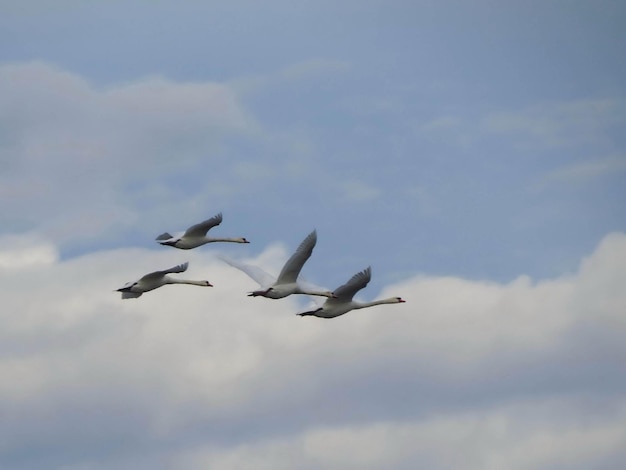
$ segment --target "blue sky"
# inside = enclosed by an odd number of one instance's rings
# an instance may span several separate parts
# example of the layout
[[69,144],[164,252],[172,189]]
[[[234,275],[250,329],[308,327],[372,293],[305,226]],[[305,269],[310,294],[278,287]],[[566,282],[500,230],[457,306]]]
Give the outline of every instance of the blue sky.
[[[464,450],[472,468],[497,468],[505,460],[511,468],[574,468],[562,456],[543,454],[535,436],[570,436],[561,445],[581,445],[586,467],[608,468],[625,438],[602,410],[590,417],[578,410],[610,394],[608,409],[625,409],[623,380],[588,392],[586,382],[600,383],[623,372],[624,347],[613,340],[611,329],[624,334],[624,299],[618,280],[623,280],[626,184],[626,64],[621,58],[626,47],[626,7],[619,1],[486,2],[377,1],[88,2],[44,1],[0,3],[0,274],[3,278],[5,346],[0,358],[6,372],[24,371],[0,398],[5,415],[22,406],[35,409],[23,425],[25,438],[13,437],[2,462],[17,468],[41,468],[36,458],[53,458],[60,468],[151,468],[156,460],[172,468],[238,468],[253,460],[273,468],[288,468],[288,458],[301,458],[303,468],[369,468],[331,452],[327,439],[360,448],[371,439],[386,443],[372,455],[370,468],[454,468],[436,431],[449,428],[460,444],[469,429],[480,429],[484,440]],[[291,250],[315,227],[319,244],[302,272],[308,280],[333,289],[370,264],[374,275],[362,298],[401,294],[408,302],[320,323],[291,318],[306,301],[247,299],[252,283],[213,258],[217,252],[252,260],[276,272]],[[140,274],[190,260],[189,277],[206,275],[217,286],[209,294],[175,286],[123,303],[110,292]],[[156,246],[155,235],[183,229],[222,210],[225,219],[214,235],[247,237],[251,245],[203,247],[187,253]],[[164,394],[140,406],[125,438],[106,417],[85,416],[74,401],[122,415],[156,382]],[[83,454],[49,441],[60,421],[49,419],[49,434],[37,434],[44,417],[68,412],[74,417],[65,437],[86,439]],[[81,351],[111,383],[82,377],[91,366],[75,358]],[[77,385],[64,390],[45,370],[63,369]],[[88,420],[101,421],[108,460],[97,436],[84,432]],[[266,360],[277,361],[300,382],[272,378],[281,368],[262,366]],[[411,451],[412,436],[430,435],[430,450]],[[580,338],[607,344],[605,351],[590,352],[576,345]],[[345,404],[339,414],[309,389]],[[119,373],[111,366],[127,354],[136,358]],[[222,336],[198,329],[206,315]],[[213,421],[230,429],[227,438],[210,431]],[[253,399],[244,389],[257,392],[262,405],[250,416]],[[263,424],[275,413],[293,416],[272,421],[264,437]],[[195,392],[196,387],[217,385],[222,392]],[[530,373],[516,373],[517,367],[542,364]],[[510,388],[497,380],[512,369]],[[562,398],[563,404],[551,413],[523,411],[549,409]],[[299,375],[300,360],[316,380]],[[222,311],[238,312],[246,319],[224,318]],[[329,358],[339,361],[329,373],[323,369]],[[583,366],[567,357],[593,357]],[[489,453],[498,436],[508,443]],[[109,342],[120,349],[110,357],[105,354]],[[148,456],[124,448],[124,439]],[[587,432],[575,422],[598,424]],[[172,355],[161,362],[160,344]],[[145,380],[128,380],[145,368]],[[522,450],[537,459],[516,460]],[[191,411],[200,406],[209,411],[194,417]],[[498,434],[505,421],[512,434]],[[177,385],[164,380],[173,370]],[[442,373],[427,364],[433,356]],[[318,410],[318,418],[300,408]],[[458,392],[443,393],[451,383]],[[144,435],[133,424],[149,428]]]

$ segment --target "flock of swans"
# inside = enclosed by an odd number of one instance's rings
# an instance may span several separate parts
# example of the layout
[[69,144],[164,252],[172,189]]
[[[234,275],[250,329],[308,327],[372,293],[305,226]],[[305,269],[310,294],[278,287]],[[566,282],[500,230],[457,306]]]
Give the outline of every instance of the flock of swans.
[[[327,298],[316,309],[296,314],[300,316],[314,316],[322,318],[333,318],[354,310],[384,304],[394,304],[406,302],[400,297],[392,297],[370,302],[358,302],[353,300],[354,295],[360,290],[366,287],[371,278],[371,268],[369,267],[353,276],[345,283],[333,291],[324,290],[298,279],[300,272],[312,253],[317,241],[317,235],[315,229],[301,243],[284,265],[277,278],[272,276],[259,267],[246,264],[221,256],[222,260],[245,273],[262,287],[247,294],[254,297],[260,296],[272,299],[280,299],[293,294],[302,294]],[[207,236],[208,231],[222,222],[222,214],[220,213],[213,217],[190,227],[184,233],[174,236],[167,232],[157,236],[156,241],[162,245],[186,250],[196,248],[208,243],[217,242],[250,243],[245,237],[227,238],[214,238]],[[168,284],[185,284],[208,287],[213,287],[207,280],[198,281],[177,278],[168,275],[185,272],[188,266],[187,262],[168,269],[152,272],[145,275],[136,281],[128,283],[115,291],[121,292],[122,299],[137,298],[145,293]]]

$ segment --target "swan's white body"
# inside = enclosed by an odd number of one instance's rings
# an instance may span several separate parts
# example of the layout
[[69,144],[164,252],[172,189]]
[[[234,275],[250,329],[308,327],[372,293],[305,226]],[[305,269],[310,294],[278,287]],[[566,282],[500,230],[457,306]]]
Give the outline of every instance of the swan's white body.
[[165,270],[157,271],[145,275],[137,281],[129,282],[117,291],[122,293],[122,299],[133,298],[139,297],[144,293],[155,289],[167,284],[187,284],[201,286],[213,286],[207,281],[198,281],[172,278],[166,275],[172,273],[180,273],[187,270],[188,262]]
[[182,234],[174,236],[166,232],[158,236],[156,239],[160,244],[186,250],[198,247],[207,243],[218,242],[249,243],[247,239],[242,237],[230,238],[215,238],[207,236],[207,232],[212,228],[218,225],[222,222],[222,212],[215,216],[200,223],[190,227]]
[[303,241],[292,256],[286,262],[277,278],[272,276],[260,268],[223,257],[220,258],[229,264],[245,273],[260,285],[262,289],[251,292],[248,296],[261,296],[273,299],[278,299],[286,297],[293,294],[302,294],[329,297],[333,297],[333,293],[329,291],[325,291],[309,284],[298,281],[298,277],[304,264],[310,257],[317,240],[316,232],[314,229]]
[[394,297],[368,302],[357,302],[353,300],[353,296],[367,285],[371,278],[371,266],[366,269],[356,274],[346,283],[338,288],[334,292],[334,298],[329,298],[320,307],[315,310],[299,313],[298,316],[314,316],[322,318],[333,318],[344,314],[352,310],[370,307],[374,305],[404,303],[405,301],[399,297]]

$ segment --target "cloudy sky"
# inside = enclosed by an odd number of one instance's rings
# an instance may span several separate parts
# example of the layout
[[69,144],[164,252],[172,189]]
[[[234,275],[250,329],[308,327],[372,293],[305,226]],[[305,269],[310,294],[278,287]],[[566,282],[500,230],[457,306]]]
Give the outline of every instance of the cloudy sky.
[[[0,0],[0,373],[0,467],[14,469],[348,469],[613,469],[626,459],[626,136],[626,6],[620,1],[461,1],[391,0],[299,1],[154,1]],[[294,248],[315,228],[319,240],[302,276],[331,290],[371,264],[374,276],[360,300],[402,295],[408,302],[356,311],[330,321],[293,315],[308,305],[307,298],[265,299],[245,296],[257,284],[217,258],[218,253],[252,262],[275,274]],[[213,244],[187,252],[157,245],[153,239],[162,232],[182,230],[221,211],[225,221],[211,233],[216,236],[246,236],[250,245]],[[113,291],[127,281],[189,260],[188,279],[208,279],[216,287],[169,286],[124,302]]]

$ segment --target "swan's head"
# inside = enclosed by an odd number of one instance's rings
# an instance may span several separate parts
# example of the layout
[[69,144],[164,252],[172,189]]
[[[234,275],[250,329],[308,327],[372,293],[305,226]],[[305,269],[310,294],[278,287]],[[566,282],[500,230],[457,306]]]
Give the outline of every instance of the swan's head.
[[210,287],[214,287],[213,286],[209,281],[204,280],[206,281],[202,281],[204,286]]
[[400,297],[395,297],[397,303],[404,303],[407,302]]
[[251,243],[244,237],[242,237],[238,239],[239,243]]

